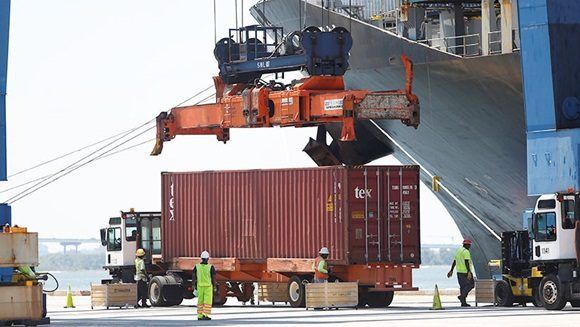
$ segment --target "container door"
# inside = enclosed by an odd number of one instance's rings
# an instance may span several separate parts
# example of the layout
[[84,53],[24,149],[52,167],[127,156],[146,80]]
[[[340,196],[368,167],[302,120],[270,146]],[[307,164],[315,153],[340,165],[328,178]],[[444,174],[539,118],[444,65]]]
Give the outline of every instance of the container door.
[[381,236],[381,220],[382,196],[383,190],[381,189],[380,176],[380,172],[378,168],[364,168],[362,169],[351,169],[349,172],[349,189],[350,225],[349,234],[351,251],[350,258],[350,263],[364,263],[381,261],[382,245],[383,239]]
[[418,174],[412,169],[404,167],[390,167],[383,175],[383,182],[386,187],[384,203],[385,205],[386,217],[384,239],[383,256],[387,261],[397,263],[419,263],[420,257],[419,222],[419,188]]

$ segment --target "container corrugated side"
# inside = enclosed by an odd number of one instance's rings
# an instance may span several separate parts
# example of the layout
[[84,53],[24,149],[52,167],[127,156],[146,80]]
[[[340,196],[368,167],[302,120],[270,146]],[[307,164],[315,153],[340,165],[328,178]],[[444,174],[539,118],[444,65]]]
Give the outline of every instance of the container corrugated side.
[[332,261],[347,263],[347,223],[342,215],[346,212],[345,202],[336,200],[344,185],[347,174],[344,167],[306,169],[195,172],[191,173],[162,173],[162,252],[165,261],[178,257],[196,257],[204,250],[208,250],[213,257],[233,257],[241,259],[262,261],[267,258],[312,258],[321,246],[329,246]]

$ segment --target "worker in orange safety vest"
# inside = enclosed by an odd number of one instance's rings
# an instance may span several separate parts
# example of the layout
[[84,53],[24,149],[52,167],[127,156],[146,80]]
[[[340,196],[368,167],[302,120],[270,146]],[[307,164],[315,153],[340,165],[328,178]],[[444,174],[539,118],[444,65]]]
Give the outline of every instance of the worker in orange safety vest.
[[328,281],[329,275],[329,268],[326,260],[329,255],[329,251],[327,247],[322,247],[319,252],[319,256],[315,259],[314,266],[314,283],[323,283]]

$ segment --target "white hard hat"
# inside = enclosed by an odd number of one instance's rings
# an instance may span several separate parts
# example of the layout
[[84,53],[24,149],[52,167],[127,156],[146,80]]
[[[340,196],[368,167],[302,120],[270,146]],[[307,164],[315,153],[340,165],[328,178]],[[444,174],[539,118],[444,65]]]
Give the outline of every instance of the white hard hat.
[[208,251],[203,251],[201,254],[201,259],[209,259],[210,255]]
[[329,253],[329,251],[327,247],[322,247],[319,252],[319,254],[323,254],[324,256],[324,254],[328,255]]

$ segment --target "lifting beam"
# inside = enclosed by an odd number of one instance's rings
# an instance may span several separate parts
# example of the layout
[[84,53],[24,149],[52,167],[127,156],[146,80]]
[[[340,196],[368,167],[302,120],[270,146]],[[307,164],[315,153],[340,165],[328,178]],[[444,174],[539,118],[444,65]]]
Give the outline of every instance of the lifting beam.
[[286,127],[291,126],[298,127],[317,126],[330,123],[342,123],[341,141],[352,141],[356,139],[354,124],[355,120],[384,119],[398,119],[408,126],[418,127],[419,121],[419,100],[412,92],[412,62],[405,56],[401,56],[406,72],[406,90],[398,90],[373,92],[365,90],[345,90],[342,76],[312,76],[302,79],[290,87],[284,87],[277,83],[263,83],[255,85],[241,84],[225,85],[220,77],[213,77],[216,91],[216,103],[172,108],[169,112],[162,112],[157,117],[157,134],[156,143],[151,155],[159,155],[163,148],[163,143],[171,140],[178,135],[216,135],[218,140],[226,143],[229,139],[229,130],[233,128]]

